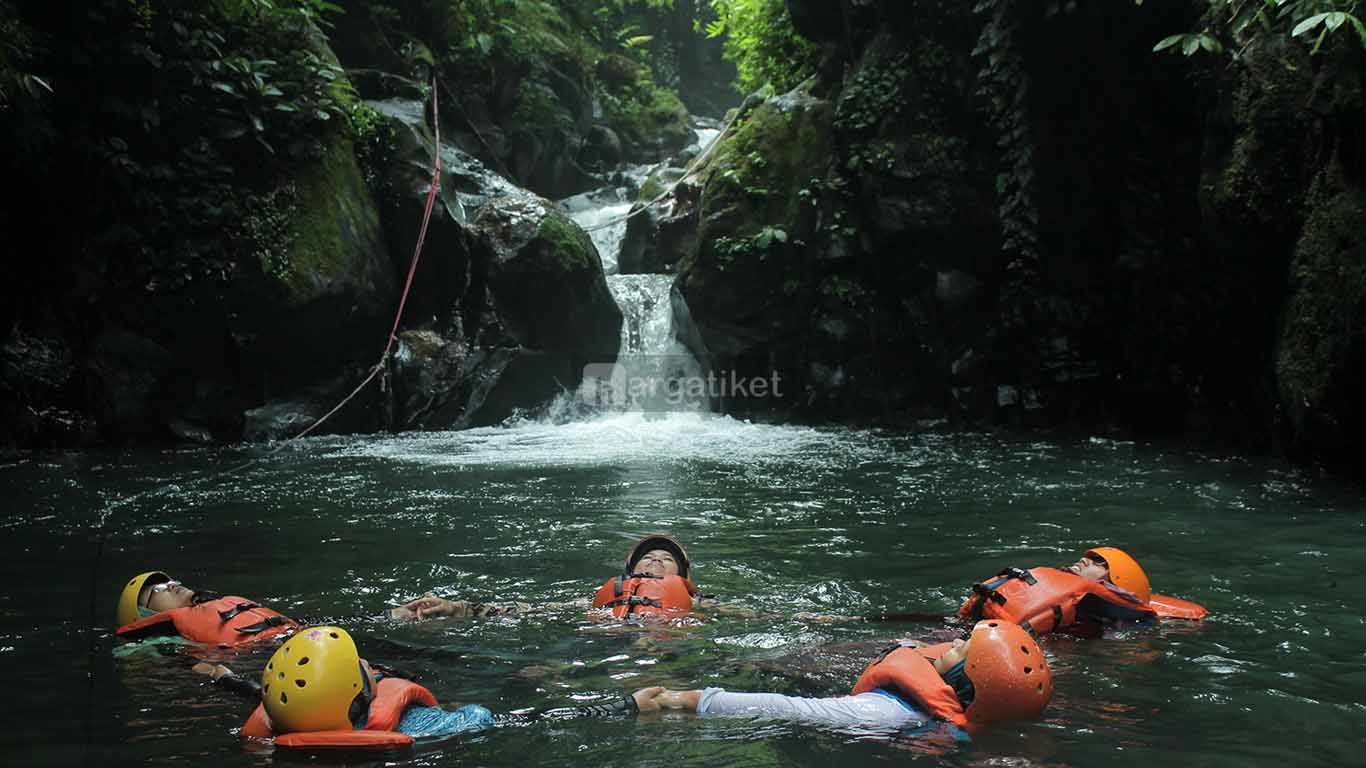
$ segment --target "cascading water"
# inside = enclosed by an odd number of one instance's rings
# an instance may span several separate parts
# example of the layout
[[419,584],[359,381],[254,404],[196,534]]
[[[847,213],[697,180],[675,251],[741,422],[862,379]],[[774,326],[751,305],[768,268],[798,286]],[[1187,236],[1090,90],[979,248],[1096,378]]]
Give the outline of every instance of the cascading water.
[[[710,403],[702,365],[679,339],[684,336],[674,304],[683,300],[673,293],[673,274],[618,274],[618,260],[627,225],[626,217],[633,205],[636,190],[629,186],[605,188],[562,201],[573,219],[588,231],[599,252],[610,289],[623,315],[622,335],[616,364],[586,378],[577,396],[581,401],[617,410],[666,411],[708,411]],[[637,166],[622,170],[621,177],[637,183],[651,173],[656,166]],[[705,128],[695,130],[699,152],[703,151],[721,132]]]

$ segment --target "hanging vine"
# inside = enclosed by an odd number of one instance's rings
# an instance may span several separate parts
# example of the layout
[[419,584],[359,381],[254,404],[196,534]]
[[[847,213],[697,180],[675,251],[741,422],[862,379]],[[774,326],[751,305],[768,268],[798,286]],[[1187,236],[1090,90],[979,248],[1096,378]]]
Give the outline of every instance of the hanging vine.
[[1035,166],[1034,147],[1028,119],[1029,78],[1018,45],[1017,0],[980,0],[973,11],[984,19],[973,55],[981,60],[978,93],[988,106],[988,118],[995,129],[1001,154],[1001,167],[996,177],[998,216],[1002,232],[1002,246],[1007,262],[1002,298],[1007,326],[1017,330],[1028,325],[1028,308],[1036,292],[1041,272],[1038,242],[1038,215],[1034,192]]

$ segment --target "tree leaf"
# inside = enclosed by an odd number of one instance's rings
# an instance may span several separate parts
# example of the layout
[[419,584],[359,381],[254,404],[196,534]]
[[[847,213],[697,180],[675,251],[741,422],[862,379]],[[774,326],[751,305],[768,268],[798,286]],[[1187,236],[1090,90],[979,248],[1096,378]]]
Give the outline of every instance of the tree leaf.
[[1329,12],[1326,17],[1324,23],[1326,27],[1330,32],[1334,31],[1346,21],[1347,14],[1343,12]]
[[1180,43],[1185,35],[1183,34],[1174,34],[1163,39],[1154,46],[1153,52],[1159,52]]
[[1191,55],[1199,49],[1200,43],[1200,38],[1196,35],[1186,35],[1182,43],[1182,53],[1187,56]]
[[1309,17],[1302,21],[1293,28],[1292,32],[1292,36],[1299,36],[1303,34],[1323,22],[1330,14],[1326,13],[1321,13]]
[[211,84],[211,88],[234,96],[238,95],[237,90],[230,84],[219,81]]
[[1352,23],[1358,33],[1362,43],[1363,47],[1366,47],[1366,25],[1360,19],[1353,15],[1348,14],[1349,21]]

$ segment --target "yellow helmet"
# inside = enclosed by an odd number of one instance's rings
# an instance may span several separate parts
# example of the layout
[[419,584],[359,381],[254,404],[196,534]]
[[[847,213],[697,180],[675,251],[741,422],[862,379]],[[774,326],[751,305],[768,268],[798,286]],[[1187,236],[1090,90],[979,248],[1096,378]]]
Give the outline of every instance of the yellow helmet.
[[143,573],[136,576],[128,582],[121,592],[116,609],[116,620],[119,626],[125,626],[153,613],[139,605],[139,596],[142,590],[152,578],[157,577],[152,583],[159,583],[172,580],[166,573],[157,571]]
[[262,703],[276,733],[340,730],[352,730],[349,709],[354,699],[364,690],[365,680],[355,642],[345,630],[332,626],[303,628],[274,652],[262,674]]
[[1086,551],[1085,556],[1104,560],[1109,570],[1109,578],[1112,583],[1132,593],[1143,603],[1149,603],[1151,596],[1150,584],[1145,572],[1133,558],[1122,550],[1112,547],[1095,547]]

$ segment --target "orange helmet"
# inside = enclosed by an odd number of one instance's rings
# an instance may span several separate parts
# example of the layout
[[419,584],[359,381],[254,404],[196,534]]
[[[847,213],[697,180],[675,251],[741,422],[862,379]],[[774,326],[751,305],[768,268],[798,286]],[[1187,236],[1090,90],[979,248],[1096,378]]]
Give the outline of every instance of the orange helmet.
[[964,668],[965,674],[972,683],[975,693],[965,712],[969,721],[977,723],[1035,717],[1045,708],[1052,695],[1051,673],[1043,653],[1034,638],[1017,624],[1006,620],[984,620],[976,624],[972,632]]
[[1134,559],[1122,550],[1112,547],[1096,547],[1086,551],[1085,556],[1104,560],[1109,570],[1110,582],[1132,593],[1144,604],[1149,603],[1151,596],[1151,588],[1145,572]]
[[651,534],[640,539],[632,548],[628,555],[625,565],[625,570],[629,573],[634,572],[635,566],[646,553],[656,549],[661,549],[669,552],[674,555],[679,567],[679,576],[685,579],[690,579],[691,563],[686,551],[678,541],[671,536],[663,534]]

